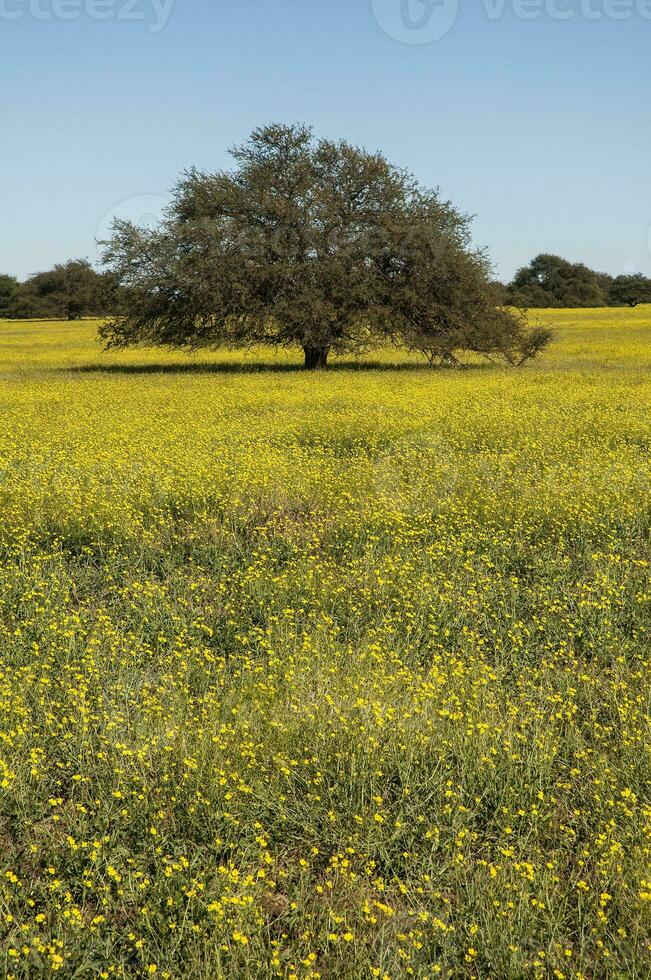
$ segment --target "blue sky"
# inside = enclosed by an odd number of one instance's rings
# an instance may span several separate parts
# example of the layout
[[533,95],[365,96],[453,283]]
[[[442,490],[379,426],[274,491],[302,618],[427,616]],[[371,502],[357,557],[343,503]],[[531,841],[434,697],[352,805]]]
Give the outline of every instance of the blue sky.
[[475,217],[475,241],[487,247],[503,279],[539,251],[552,251],[612,273],[651,270],[651,0],[458,0],[425,1],[419,0],[0,0],[0,270],[21,276],[73,256],[97,257],[95,239],[114,212],[148,222],[184,167],[218,169],[228,164],[227,148],[267,121],[311,122],[317,133],[377,148]]

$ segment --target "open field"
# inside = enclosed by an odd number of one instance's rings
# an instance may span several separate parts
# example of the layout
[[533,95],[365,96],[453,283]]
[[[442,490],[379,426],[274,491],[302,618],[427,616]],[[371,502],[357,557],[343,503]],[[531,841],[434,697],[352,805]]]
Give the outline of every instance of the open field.
[[651,306],[634,310],[546,311],[531,319],[557,327],[557,342],[539,364],[517,370],[430,371],[391,351],[374,357],[383,370],[340,369],[316,376],[290,370],[250,370],[251,365],[290,367],[294,356],[142,352],[102,354],[92,340],[94,324],[0,322],[0,932],[1,977],[315,977],[645,978],[651,974],[649,836],[651,832],[648,713],[651,624]]

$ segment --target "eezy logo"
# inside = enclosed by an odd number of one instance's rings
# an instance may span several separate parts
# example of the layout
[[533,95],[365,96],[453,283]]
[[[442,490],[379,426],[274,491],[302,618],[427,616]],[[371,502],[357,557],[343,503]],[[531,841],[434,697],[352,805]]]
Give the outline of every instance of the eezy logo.
[[29,18],[39,21],[72,21],[84,17],[98,21],[113,20],[143,22],[150,33],[158,33],[165,28],[176,0],[0,0],[0,20],[14,21]]

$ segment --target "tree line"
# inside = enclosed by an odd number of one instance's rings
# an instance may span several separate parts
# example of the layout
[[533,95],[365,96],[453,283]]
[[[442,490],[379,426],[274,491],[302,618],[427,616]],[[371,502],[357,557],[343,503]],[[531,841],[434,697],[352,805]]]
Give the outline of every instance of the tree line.
[[520,308],[543,308],[625,306],[633,307],[645,303],[651,303],[651,280],[640,273],[614,277],[606,273],[597,272],[582,263],[572,263],[556,255],[540,254],[527,265],[518,270],[512,281],[501,289],[501,299],[504,304]]
[[[542,253],[519,270],[508,285],[493,283],[496,300],[500,305],[524,309],[535,308],[568,308],[618,306],[634,307],[651,301],[651,279],[639,273],[615,276],[592,270],[583,263],[572,263],[559,256]],[[86,316],[108,316],[119,306],[117,294],[119,288],[110,272],[97,272],[86,259],[72,259],[47,271],[35,273],[22,282],[12,275],[0,274],[0,318],[51,319],[60,318],[74,320]]]
[[0,318],[21,319],[58,319],[76,320],[86,316],[104,316],[110,314],[115,302],[115,284],[109,272],[98,273],[86,259],[74,259],[56,265],[50,270],[35,273],[20,283],[15,276],[0,273]]

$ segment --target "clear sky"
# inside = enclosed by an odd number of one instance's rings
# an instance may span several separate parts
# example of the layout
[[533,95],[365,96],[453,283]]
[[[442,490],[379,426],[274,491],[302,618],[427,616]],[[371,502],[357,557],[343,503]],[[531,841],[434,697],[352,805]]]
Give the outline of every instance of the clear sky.
[[228,164],[227,148],[267,121],[308,121],[320,135],[345,138],[386,155],[475,217],[475,241],[487,246],[503,279],[538,252],[550,250],[608,272],[651,271],[651,0],[457,0],[393,0],[0,0],[0,270],[22,276],[71,257],[97,258],[95,240],[114,213],[149,222],[184,167],[218,169]]

